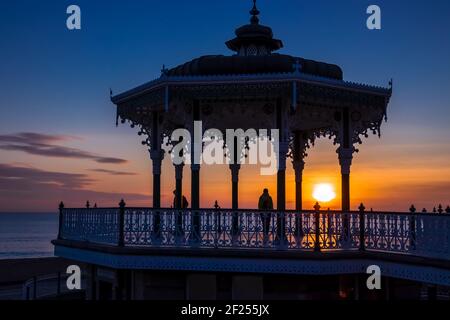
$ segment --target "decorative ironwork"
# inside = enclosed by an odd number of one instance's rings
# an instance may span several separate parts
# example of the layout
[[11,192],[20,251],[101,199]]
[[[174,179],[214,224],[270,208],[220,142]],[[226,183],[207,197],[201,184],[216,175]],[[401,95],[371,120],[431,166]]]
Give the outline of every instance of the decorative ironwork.
[[[390,213],[320,211],[286,211],[282,212],[272,211],[209,209],[189,210],[139,208],[123,208],[124,219],[123,236],[124,247],[142,246],[208,248],[268,249],[297,250],[306,251],[361,250],[404,254],[450,260],[450,215],[442,214]],[[69,209],[61,208],[62,220],[60,239],[112,245],[117,246],[120,242],[120,209]],[[200,228],[194,228],[194,220],[196,216],[200,218]],[[345,228],[345,221],[348,221],[349,228]],[[233,224],[234,216],[238,222]]]
[[88,208],[82,209],[61,209],[61,214],[60,238],[63,239],[104,244],[118,244],[119,238],[119,208],[106,209]]
[[369,250],[393,252],[408,252],[414,250],[413,246],[411,246],[411,241],[414,231],[412,227],[413,226],[412,221],[415,217],[409,214],[385,214],[367,213],[366,216],[365,232],[367,236],[366,239],[366,248]]

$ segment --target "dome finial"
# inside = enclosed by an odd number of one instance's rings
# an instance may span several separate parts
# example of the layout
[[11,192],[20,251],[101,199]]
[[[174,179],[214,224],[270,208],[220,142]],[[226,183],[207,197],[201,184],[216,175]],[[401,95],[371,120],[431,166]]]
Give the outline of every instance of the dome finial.
[[257,9],[256,0],[253,0],[253,7],[250,13],[252,16],[250,22],[251,20],[251,24],[259,24],[259,20],[258,16],[260,13],[261,12]]

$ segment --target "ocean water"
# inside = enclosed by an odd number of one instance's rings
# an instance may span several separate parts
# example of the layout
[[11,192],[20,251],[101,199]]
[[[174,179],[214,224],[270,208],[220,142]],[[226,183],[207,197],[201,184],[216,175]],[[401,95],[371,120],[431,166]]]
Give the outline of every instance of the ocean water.
[[55,213],[0,213],[0,259],[17,259],[26,258],[49,257],[54,256],[53,251],[53,246],[50,241],[56,239],[58,230],[58,215]]

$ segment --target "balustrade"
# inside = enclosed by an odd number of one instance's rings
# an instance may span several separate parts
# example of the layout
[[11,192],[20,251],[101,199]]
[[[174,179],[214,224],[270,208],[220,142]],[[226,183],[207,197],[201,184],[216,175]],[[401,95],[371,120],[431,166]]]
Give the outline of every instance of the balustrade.
[[[350,250],[362,250],[406,254],[450,260],[450,215],[444,214],[389,213],[365,212],[363,205],[358,212],[317,211],[268,211],[246,210],[202,209],[193,211],[185,209],[126,208],[124,201],[119,208],[102,209],[98,208],[68,209],[60,206],[60,239],[128,247],[168,247],[252,249],[273,250],[322,251],[321,252]],[[200,225],[195,228],[192,223],[194,214],[198,214]]]

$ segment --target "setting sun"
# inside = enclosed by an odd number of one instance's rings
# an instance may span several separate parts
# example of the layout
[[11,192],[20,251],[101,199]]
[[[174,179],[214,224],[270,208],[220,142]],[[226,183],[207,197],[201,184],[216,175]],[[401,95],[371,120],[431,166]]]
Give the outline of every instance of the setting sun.
[[336,198],[336,194],[332,185],[327,183],[323,183],[325,184],[318,184],[314,186],[313,195],[314,199],[320,202],[328,202]]

